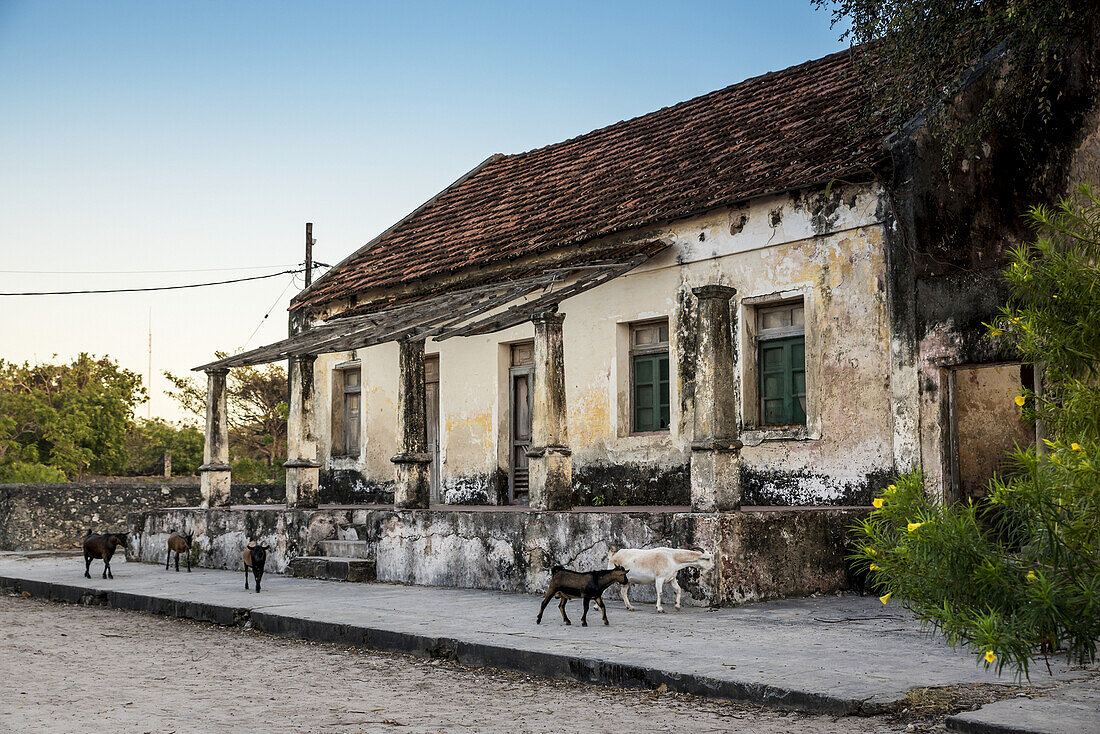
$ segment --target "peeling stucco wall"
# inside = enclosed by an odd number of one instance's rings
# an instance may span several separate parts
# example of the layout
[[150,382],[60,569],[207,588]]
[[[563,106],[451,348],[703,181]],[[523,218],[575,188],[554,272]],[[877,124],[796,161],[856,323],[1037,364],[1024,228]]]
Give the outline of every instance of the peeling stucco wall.
[[[802,193],[764,198],[736,210],[722,210],[628,236],[671,241],[669,250],[629,274],[563,302],[566,391],[576,502],[591,504],[687,504],[694,369],[694,286],[726,284],[739,290],[735,301],[740,380],[754,380],[755,349],[746,330],[753,321],[755,307],[779,296],[805,298],[809,418],[806,430],[778,437],[756,427],[755,404],[742,406],[746,446],[741,457],[751,491],[746,504],[849,504],[866,502],[873,480],[894,469],[889,373],[890,334],[888,326],[880,193],[874,186],[838,186],[830,193]],[[509,345],[533,338],[531,323],[494,334],[427,343],[426,353],[440,355],[441,477],[444,499],[456,503],[496,503],[506,491],[509,415],[507,379]],[[397,348],[391,344],[322,357],[316,361],[317,433],[327,470],[358,471],[369,487],[393,482],[391,458],[396,451]],[[634,435],[630,432],[629,323],[667,317],[670,324],[672,426],[667,433]],[[330,408],[333,367],[359,359],[364,384],[360,457],[332,457]]]
[[[128,558],[164,564],[168,534],[175,530],[194,533],[195,562],[208,567],[242,570],[241,552],[250,539],[269,544],[268,570],[283,573],[292,558],[316,552],[319,541],[334,537],[369,541],[377,567],[377,581],[530,593],[545,592],[553,564],[582,569],[605,568],[609,551],[624,547],[680,546],[702,548],[717,555],[716,570],[703,574],[694,568],[680,573],[686,604],[727,606],[753,601],[840,591],[849,588],[847,530],[865,511],[829,509],[725,513],[557,512],[369,510],[161,510],[131,514],[129,521],[132,542]],[[630,593],[634,600],[653,601],[654,587],[635,586]]]

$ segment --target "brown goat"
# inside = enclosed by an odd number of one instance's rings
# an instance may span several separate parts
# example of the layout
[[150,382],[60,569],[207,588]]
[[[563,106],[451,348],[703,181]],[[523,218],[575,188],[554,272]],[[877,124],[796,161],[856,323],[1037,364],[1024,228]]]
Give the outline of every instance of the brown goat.
[[172,552],[176,552],[175,565],[175,570],[179,572],[180,553],[186,554],[187,564],[187,571],[191,573],[190,554],[192,544],[193,534],[184,535],[174,532],[169,537],[167,543],[168,550],[165,569],[168,570]]
[[580,598],[583,602],[582,626],[587,626],[587,615],[591,601],[595,600],[602,613],[602,618],[605,625],[609,624],[602,595],[606,588],[615,583],[628,584],[627,571],[619,565],[612,569],[587,572],[576,572],[560,566],[554,566],[550,583],[535,622],[540,624],[546,606],[552,598],[560,599],[559,609],[566,625],[572,624],[566,614],[565,607],[568,600]]
[[244,565],[245,579],[245,588],[247,591],[249,587],[248,580],[248,573],[251,568],[255,579],[256,593],[260,593],[261,579],[264,573],[264,567],[266,562],[267,546],[251,541],[244,550],[242,556]]
[[114,578],[110,566],[111,559],[118,546],[128,547],[127,533],[93,534],[89,528],[88,534],[84,537],[82,545],[86,566],[85,577],[90,579],[90,564],[93,559],[102,559],[104,563],[103,579]]

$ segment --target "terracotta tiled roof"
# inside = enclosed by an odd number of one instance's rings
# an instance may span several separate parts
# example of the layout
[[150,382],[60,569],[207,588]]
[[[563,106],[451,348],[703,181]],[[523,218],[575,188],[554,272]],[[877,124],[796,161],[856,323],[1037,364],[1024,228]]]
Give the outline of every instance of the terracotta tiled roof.
[[865,101],[848,51],[750,79],[718,91],[568,140],[524,153],[493,157],[329,272],[295,300],[292,308],[322,303],[372,289],[396,285],[580,243],[614,233],[689,216],[756,197],[864,174],[880,154],[880,134],[853,135]]

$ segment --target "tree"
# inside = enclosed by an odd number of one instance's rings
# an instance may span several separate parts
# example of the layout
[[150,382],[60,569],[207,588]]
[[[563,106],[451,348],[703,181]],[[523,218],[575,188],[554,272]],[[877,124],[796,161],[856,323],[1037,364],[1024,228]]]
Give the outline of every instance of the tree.
[[128,461],[125,472],[129,475],[144,476],[162,473],[165,452],[172,455],[172,470],[174,475],[194,475],[203,460],[204,435],[196,426],[189,424],[174,425],[160,418],[155,418],[148,420],[137,420],[127,433],[126,446]]
[[[239,478],[254,481],[265,478],[271,481],[281,481],[286,474],[282,466],[285,460],[287,442],[287,382],[286,371],[282,366],[273,364],[262,367],[239,367],[231,370],[227,379],[227,419],[229,427],[231,452],[235,455],[234,470],[240,465]],[[187,411],[205,420],[206,402],[206,387],[198,379],[178,376],[166,371],[165,376],[175,388],[167,392]]]
[[[1081,51],[1090,59],[1097,23],[1093,0],[891,0],[810,0],[814,6],[831,11],[833,25],[848,26],[840,38],[859,48],[854,58],[874,106],[867,120],[883,122],[896,131],[920,113],[927,112],[926,127],[941,143],[948,158],[977,155],[982,144],[995,135],[1048,123],[1063,94],[1072,56]],[[985,96],[976,109],[967,107],[965,117],[950,114],[959,92],[969,80],[964,72],[984,61],[993,61],[993,83],[986,85]],[[1043,160],[1045,140],[1036,135],[1018,138],[1019,153],[1035,162]]]
[[990,329],[992,338],[1005,339],[1025,360],[1043,366],[1041,395],[1027,391],[1014,399],[1027,416],[1041,421],[1049,435],[1041,453],[1034,448],[1014,452],[1014,473],[993,479],[988,496],[978,501],[944,506],[930,497],[919,474],[901,477],[874,500],[875,511],[856,528],[858,550],[852,558],[884,590],[883,602],[898,599],[953,646],[966,645],[999,671],[1007,665],[1027,675],[1032,660],[1058,650],[1074,661],[1086,663],[1096,660],[1096,640],[1100,639],[1100,202],[1090,188],[1081,186],[1075,199],[1063,199],[1056,208],[1034,207],[1028,217],[1040,235],[1033,244],[1016,248],[1005,272],[1012,298]]
[[132,421],[133,407],[146,399],[140,376],[120,366],[108,357],[98,358],[82,353],[69,364],[20,365],[0,360],[0,481],[58,481],[85,472],[108,474],[119,472],[126,464],[125,435]]

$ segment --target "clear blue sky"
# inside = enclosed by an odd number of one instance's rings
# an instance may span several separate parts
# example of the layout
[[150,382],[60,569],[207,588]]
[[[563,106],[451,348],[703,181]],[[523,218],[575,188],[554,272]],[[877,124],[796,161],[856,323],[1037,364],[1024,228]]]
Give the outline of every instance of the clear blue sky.
[[[492,153],[528,150],[840,49],[839,31],[806,0],[762,2],[479,2],[24,2],[0,0],[0,240],[4,257],[0,270],[111,271],[289,266],[302,260],[304,222],[313,221],[317,258],[333,264]],[[70,357],[81,351],[110,355],[144,375],[147,369],[147,328],[152,314],[154,370],[184,371],[207,360],[215,349],[239,349],[261,322],[251,346],[285,336],[289,277],[250,284],[161,294],[0,298],[0,358],[18,361]],[[143,286],[220,279],[264,271],[73,275],[0,273],[0,291]],[[154,374],[152,413],[178,417]]]

